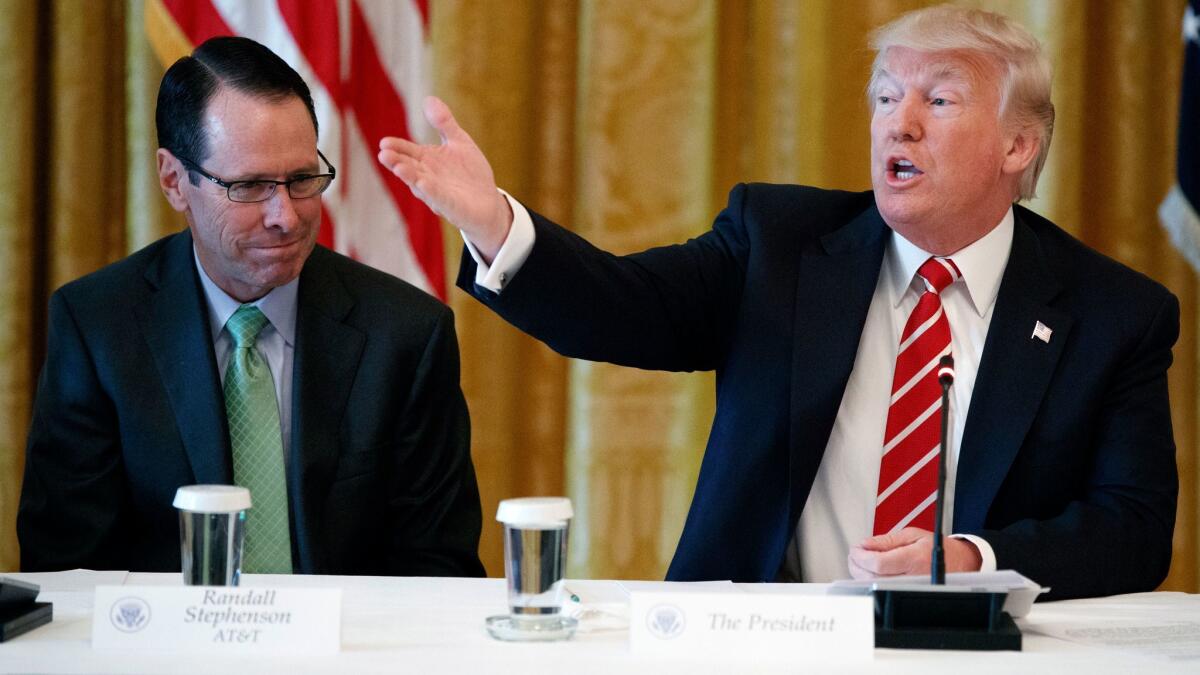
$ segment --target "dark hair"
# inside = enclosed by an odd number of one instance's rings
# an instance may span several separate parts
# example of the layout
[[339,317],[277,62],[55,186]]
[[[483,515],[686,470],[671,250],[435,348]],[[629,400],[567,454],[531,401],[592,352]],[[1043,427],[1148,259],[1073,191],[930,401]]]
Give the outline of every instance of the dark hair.
[[161,82],[157,100],[156,121],[158,144],[176,156],[199,162],[206,160],[209,152],[208,141],[201,120],[208,103],[221,87],[229,87],[240,92],[272,100],[281,100],[294,95],[304,102],[316,131],[318,126],[312,97],[308,86],[295,70],[268,48],[259,43],[245,37],[214,37],[199,45],[191,55],[180,58],[166,71]]

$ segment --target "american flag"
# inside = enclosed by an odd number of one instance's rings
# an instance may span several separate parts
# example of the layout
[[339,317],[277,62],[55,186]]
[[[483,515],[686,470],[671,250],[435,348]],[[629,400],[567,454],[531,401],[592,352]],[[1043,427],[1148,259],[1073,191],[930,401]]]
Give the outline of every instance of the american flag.
[[1177,182],[1161,205],[1159,211],[1160,218],[1175,243],[1196,270],[1200,272],[1200,0],[1190,0],[1184,15],[1182,32],[1185,54],[1178,138],[1177,167]]
[[320,147],[339,172],[334,187],[324,194],[320,243],[403,279],[444,300],[446,296],[442,235],[439,219],[375,159],[380,138],[388,134],[428,143],[434,136],[421,114],[421,101],[430,89],[428,0],[144,0],[147,35],[162,63],[169,65],[208,38],[220,35],[244,35],[265,45],[294,67],[311,87],[320,129]]
[[1031,338],[1036,338],[1041,340],[1046,343],[1049,343],[1052,333],[1052,329],[1051,329],[1040,321],[1036,321]]

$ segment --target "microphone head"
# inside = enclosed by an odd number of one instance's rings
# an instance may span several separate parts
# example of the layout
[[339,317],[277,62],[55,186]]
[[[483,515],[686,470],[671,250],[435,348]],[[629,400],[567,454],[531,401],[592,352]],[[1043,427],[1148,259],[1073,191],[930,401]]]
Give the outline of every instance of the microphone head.
[[937,373],[938,382],[943,386],[948,386],[953,383],[955,376],[953,357],[948,354],[941,357],[939,361],[939,367]]

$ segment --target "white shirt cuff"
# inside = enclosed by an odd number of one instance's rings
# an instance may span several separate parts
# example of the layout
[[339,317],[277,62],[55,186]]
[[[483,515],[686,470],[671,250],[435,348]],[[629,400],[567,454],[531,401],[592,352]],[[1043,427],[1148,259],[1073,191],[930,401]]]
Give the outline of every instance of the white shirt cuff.
[[963,539],[968,541],[976,546],[981,556],[981,563],[980,572],[992,572],[996,571],[997,565],[995,555],[991,546],[983,539],[975,535],[957,534],[952,534],[951,538]]
[[516,274],[527,259],[535,243],[535,231],[528,210],[504,190],[498,188],[499,192],[506,198],[513,213],[513,220],[507,237],[490,265],[484,262],[478,250],[460,230],[467,249],[477,266],[475,284],[496,293],[500,293]]

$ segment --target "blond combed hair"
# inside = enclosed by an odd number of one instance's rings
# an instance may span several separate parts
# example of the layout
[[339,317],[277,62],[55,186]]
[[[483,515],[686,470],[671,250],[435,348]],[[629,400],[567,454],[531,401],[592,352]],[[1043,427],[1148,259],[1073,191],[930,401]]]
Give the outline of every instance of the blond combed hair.
[[1019,180],[1017,200],[1036,197],[1036,185],[1046,162],[1053,130],[1055,113],[1051,98],[1051,68],[1038,40],[1019,24],[1000,14],[948,5],[941,5],[908,13],[874,31],[871,38],[871,47],[876,51],[868,93],[872,111],[876,102],[875,91],[889,48],[900,47],[926,52],[959,50],[976,53],[998,65],[1002,74],[1000,113],[1000,121],[1015,130],[1037,133],[1039,145],[1037,156],[1024,171]]

